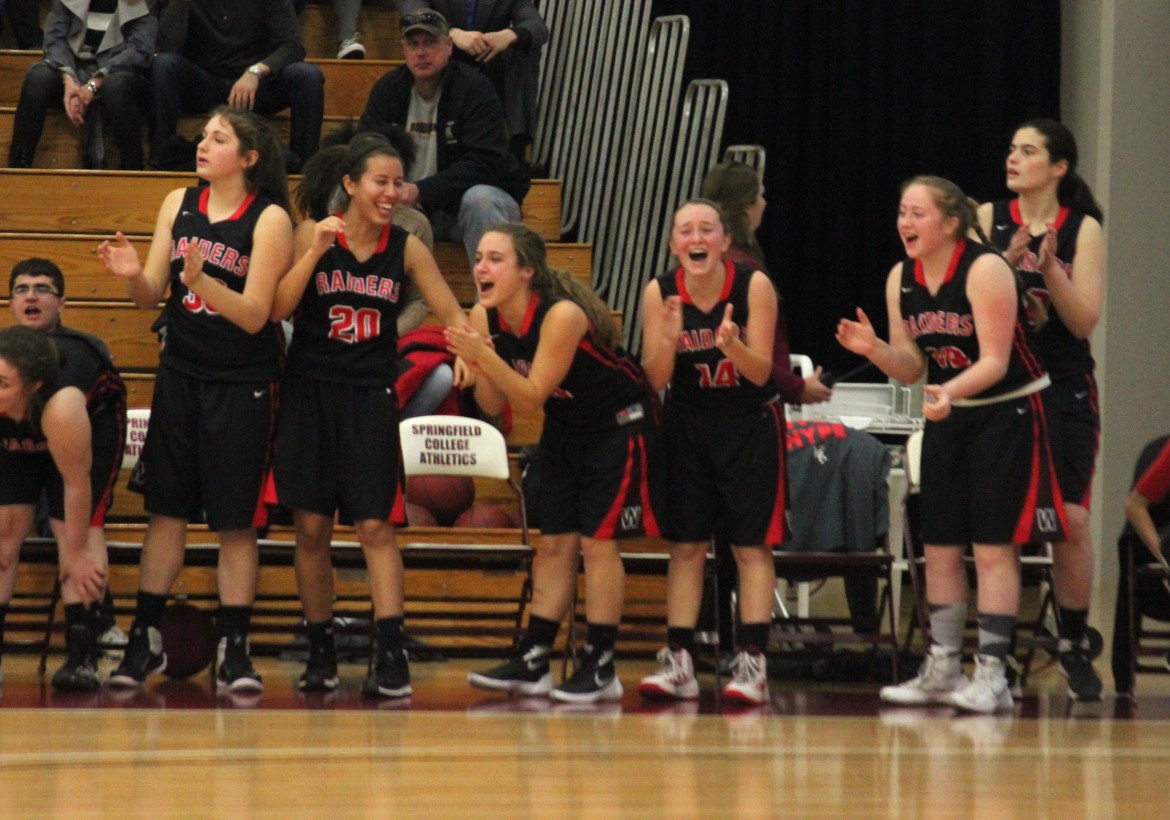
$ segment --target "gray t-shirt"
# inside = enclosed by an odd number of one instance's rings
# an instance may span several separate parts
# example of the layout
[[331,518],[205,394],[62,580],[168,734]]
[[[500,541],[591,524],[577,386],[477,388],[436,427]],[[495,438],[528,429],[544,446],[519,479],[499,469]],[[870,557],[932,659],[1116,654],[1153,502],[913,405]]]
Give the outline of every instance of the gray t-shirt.
[[415,182],[429,177],[437,173],[437,128],[436,121],[438,104],[441,96],[441,91],[429,100],[423,99],[416,90],[412,88],[407,118],[407,132],[415,144],[415,158],[406,175],[408,179]]

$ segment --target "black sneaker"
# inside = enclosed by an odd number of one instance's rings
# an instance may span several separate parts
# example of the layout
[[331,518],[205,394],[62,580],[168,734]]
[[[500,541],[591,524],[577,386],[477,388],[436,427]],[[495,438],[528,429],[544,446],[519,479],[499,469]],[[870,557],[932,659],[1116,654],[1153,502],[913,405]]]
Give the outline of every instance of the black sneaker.
[[310,645],[310,653],[306,668],[298,680],[298,689],[305,691],[330,691],[335,689],[339,684],[337,655],[335,644],[331,637],[328,641],[318,646]]
[[515,655],[505,662],[483,672],[473,672],[468,675],[468,683],[479,688],[530,696],[538,696],[547,695],[552,689],[552,681],[549,665],[550,647],[537,645],[532,647],[522,654]]
[[614,654],[612,649],[596,654],[591,647],[586,646],[586,656],[577,671],[567,680],[551,691],[551,696],[554,700],[570,703],[594,703],[620,700],[623,694],[622,686],[617,676],[613,661]]
[[379,653],[373,673],[367,678],[362,687],[362,694],[371,697],[403,698],[412,694],[408,661],[404,651],[399,649]]
[[122,661],[108,679],[108,685],[118,687],[141,687],[145,682],[148,675],[164,671],[167,663],[166,656],[163,651],[161,634],[157,628],[134,625],[132,628]]
[[1103,698],[1103,685],[1093,666],[1089,653],[1088,641],[1083,639],[1078,645],[1073,645],[1068,639],[1059,639],[1058,647],[1060,671],[1067,679],[1070,698],[1079,701],[1097,701]]
[[67,656],[63,666],[52,676],[51,683],[55,689],[70,691],[91,691],[100,687],[101,682],[96,669],[96,649],[91,631],[84,624],[76,623],[69,627],[66,637]]
[[217,653],[217,691],[238,693],[263,691],[262,677],[256,672],[250,659],[248,641],[244,636],[220,637]]
[[1022,673],[1018,659],[1012,655],[1008,655],[1005,659],[1005,675],[1008,685],[1008,689],[1014,701],[1018,701],[1022,700]]

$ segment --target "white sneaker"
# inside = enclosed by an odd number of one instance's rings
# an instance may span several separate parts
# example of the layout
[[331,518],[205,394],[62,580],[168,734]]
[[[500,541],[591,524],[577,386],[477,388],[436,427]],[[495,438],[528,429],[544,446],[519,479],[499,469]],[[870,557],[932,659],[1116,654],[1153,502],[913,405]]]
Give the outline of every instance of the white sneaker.
[[655,699],[674,698],[688,700],[699,698],[699,687],[694,673],[693,662],[690,654],[686,649],[672,650],[667,646],[657,652],[657,659],[664,665],[661,671],[643,678],[639,685],[639,693],[644,697]]
[[1013,708],[1013,701],[1005,674],[1004,664],[1002,660],[988,655],[977,655],[975,672],[971,683],[964,690],[953,695],[951,699],[952,706],[964,710],[988,714],[1001,710]]
[[723,689],[723,697],[729,700],[750,705],[757,705],[767,703],[769,698],[766,670],[766,656],[762,653],[753,654],[741,650],[733,663],[735,670],[735,678]]
[[964,691],[970,683],[963,673],[960,655],[950,655],[943,646],[932,645],[916,677],[901,684],[885,686],[880,690],[880,697],[883,702],[906,705],[950,704],[953,696]]
[[337,59],[361,60],[365,58],[366,51],[364,46],[360,40],[360,33],[356,33],[351,37],[340,41],[337,55]]

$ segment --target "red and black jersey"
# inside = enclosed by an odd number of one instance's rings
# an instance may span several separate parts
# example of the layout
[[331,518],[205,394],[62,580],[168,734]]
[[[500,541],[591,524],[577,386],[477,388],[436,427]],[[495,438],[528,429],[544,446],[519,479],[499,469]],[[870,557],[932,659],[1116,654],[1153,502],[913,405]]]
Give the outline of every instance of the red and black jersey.
[[[900,286],[900,315],[909,333],[926,355],[928,366],[928,383],[942,384],[971,366],[979,358],[979,347],[973,314],[966,290],[971,265],[981,255],[995,252],[982,244],[960,241],[956,247],[943,282],[934,296],[927,289],[921,260],[907,259],[903,262]],[[1003,379],[974,398],[988,398],[1015,390],[1044,375],[1045,371],[1030,343],[1023,304],[1018,308],[1008,369]]]
[[374,254],[360,263],[349,248],[344,233],[339,233],[334,243],[318,261],[293,317],[295,327],[289,353],[288,372],[319,380],[367,386],[393,386],[397,377],[397,322],[406,274],[404,260],[408,232],[388,224],[383,230]]
[[[653,392],[640,365],[622,349],[608,349],[598,345],[592,327],[578,344],[570,369],[561,383],[544,404],[545,417],[573,430],[601,430],[633,420],[619,417],[630,406],[653,397]],[[533,292],[522,326],[511,329],[495,309],[487,309],[489,330],[496,352],[518,372],[527,376],[535,357],[543,321],[556,300],[544,300]]]
[[[1029,317],[1035,332],[1034,345],[1044,365],[1054,380],[1090,374],[1095,369],[1088,339],[1080,339],[1074,336],[1063,322],[1051,300],[1044,278],[1038,267],[1040,249],[1045,236],[1041,235],[1032,237],[1028,247],[1016,266],[1022,275],[1027,291],[1047,307],[1047,322],[1038,322],[1036,317]],[[1057,234],[1056,261],[1064,272],[1071,277],[1078,236],[1085,214],[1062,205],[1055,221]],[[998,248],[1006,250],[1015,232],[1024,224],[1017,199],[994,202],[993,207],[991,241]]]
[[669,400],[689,407],[716,412],[755,409],[775,399],[779,393],[771,376],[764,385],[757,385],[742,376],[732,363],[716,345],[716,336],[728,303],[733,306],[732,319],[741,329],[746,328],[749,318],[749,287],[754,268],[724,259],[726,274],[720,298],[709,311],[704,312],[695,305],[686,289],[684,268],[660,275],[657,280],[663,300],[674,295],[682,297],[683,325],[676,354],[675,364],[669,387]]
[[193,187],[186,190],[173,225],[170,255],[170,290],[163,314],[163,346],[160,361],[191,377],[219,381],[267,381],[279,378],[283,348],[283,335],[279,323],[270,323],[253,335],[220,315],[201,298],[187,289],[180,279],[187,247],[197,242],[203,259],[203,273],[218,280],[231,290],[242,294],[248,273],[255,229],[261,214],[273,202],[250,193],[234,214],[215,223],[208,221],[207,209],[210,187]]

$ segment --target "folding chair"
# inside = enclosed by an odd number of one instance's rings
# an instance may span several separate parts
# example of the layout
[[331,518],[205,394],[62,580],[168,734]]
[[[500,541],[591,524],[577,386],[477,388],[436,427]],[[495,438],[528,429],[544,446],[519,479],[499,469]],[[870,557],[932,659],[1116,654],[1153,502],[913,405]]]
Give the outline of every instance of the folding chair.
[[885,645],[891,652],[895,680],[898,674],[898,635],[892,602],[894,558],[887,547],[889,451],[876,438],[838,423],[825,420],[790,422],[788,476],[793,538],[772,554],[778,579],[802,586],[815,579],[840,576],[845,585],[850,617],[810,614],[807,596],[802,593],[796,614],[789,612],[779,597],[773,623],[793,645],[866,644],[876,649]]
[[[1118,557],[1120,566],[1112,654],[1112,668],[1117,694],[1132,696],[1136,694],[1136,677],[1138,673],[1164,674],[1170,672],[1170,609],[1170,571],[1157,562],[1132,527],[1127,523],[1118,539]],[[1133,483],[1137,483],[1170,439],[1170,436],[1160,436],[1147,443],[1136,462]],[[1165,506],[1151,505],[1149,509],[1151,519],[1162,535],[1163,550],[1170,546],[1170,511]]]
[[[517,641],[532,594],[532,565],[534,551],[531,545],[525,496],[519,483],[511,474],[506,443],[502,434],[488,422],[460,416],[417,416],[401,421],[399,427],[404,472],[407,477],[427,475],[452,475],[503,481],[515,497],[519,509],[520,539],[518,543],[476,542],[474,532],[465,539],[457,537],[462,530],[450,529],[442,541],[412,541],[399,544],[406,568],[474,570],[488,572],[519,572],[525,578],[517,598],[512,639]],[[451,616],[474,620],[493,620],[497,614],[487,610],[473,610]],[[485,628],[461,630],[461,634],[496,634],[496,630]],[[461,602],[472,605],[492,604],[495,599],[471,598]]]

